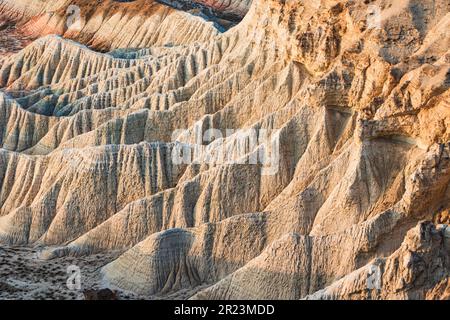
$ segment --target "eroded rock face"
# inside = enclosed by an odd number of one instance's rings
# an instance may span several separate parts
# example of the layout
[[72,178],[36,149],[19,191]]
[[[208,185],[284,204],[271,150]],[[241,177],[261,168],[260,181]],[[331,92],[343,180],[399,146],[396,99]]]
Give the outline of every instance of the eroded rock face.
[[[119,48],[146,48],[151,46],[176,45],[186,44],[196,41],[207,41],[218,34],[218,30],[214,27],[213,23],[185,12],[176,10],[151,0],[137,0],[129,3],[112,0],[105,0],[93,2],[89,0],[68,1],[64,0],[54,1],[28,0],[17,1],[13,0],[1,0],[0,5],[0,21],[6,21],[15,23],[21,31],[32,37],[39,37],[52,34],[60,35],[84,44],[101,51],[106,51]],[[185,32],[178,32],[185,29]]]
[[[144,21],[164,17],[163,24],[135,24],[132,3],[117,18],[91,19],[81,33],[59,32],[63,37],[51,35],[39,39],[5,61],[0,71],[0,243],[51,246],[41,254],[46,258],[121,250],[125,253],[102,269],[103,275],[111,288],[117,287],[148,296],[167,296],[182,290],[195,299],[271,299],[448,298],[449,259],[448,226],[435,226],[425,220],[443,223],[450,205],[450,95],[449,6],[447,1],[334,1],[321,1],[319,5],[295,1],[254,0],[242,23],[222,34],[214,26],[158,4],[152,4],[167,13],[142,12]],[[248,149],[240,153],[242,134],[235,131],[225,137],[202,141],[208,153],[217,157],[224,151],[229,161],[206,161],[200,153],[192,152],[195,161],[181,164],[174,161],[174,150],[181,146],[192,146],[208,130],[242,129],[269,132],[272,142],[243,140]],[[43,19],[39,9],[7,9],[10,1],[3,1],[2,12],[33,15]],[[251,159],[264,151],[276,156],[271,164],[252,164]],[[108,30],[117,25],[117,37],[109,37],[101,30]],[[184,27],[171,34],[176,15]],[[103,54],[92,49],[118,49]],[[64,37],[86,43],[89,48]]]
[[[436,228],[432,223],[422,223],[408,232],[401,246],[389,257],[376,259],[371,263],[353,272],[324,289],[306,297],[306,299],[414,299],[442,299],[448,300],[450,296],[449,271],[449,247],[445,240],[448,236],[448,226],[442,224]],[[367,289],[367,278],[374,285]]]
[[232,1],[224,0],[196,0],[193,2],[197,2],[205,5],[217,11],[227,14],[232,14],[236,15],[240,17],[244,17],[250,7],[252,0],[230,0]]
[[241,19],[245,16],[249,9],[251,5],[252,0],[160,0],[161,2],[169,4],[178,8],[187,8],[196,10],[200,10],[203,8],[209,9],[215,15],[219,17],[229,18],[232,20],[237,20]]

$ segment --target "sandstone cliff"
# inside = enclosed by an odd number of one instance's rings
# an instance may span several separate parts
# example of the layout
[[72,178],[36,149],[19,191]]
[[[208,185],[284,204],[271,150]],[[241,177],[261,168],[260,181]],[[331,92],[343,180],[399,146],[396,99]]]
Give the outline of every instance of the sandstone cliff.
[[[148,296],[165,296],[187,289],[193,299],[328,299],[447,298],[449,293],[449,245],[450,173],[450,4],[444,0],[321,1],[319,5],[304,1],[254,0],[241,23],[222,34],[209,22],[154,2],[136,12],[140,2],[114,4],[115,11],[95,7],[88,10],[102,10],[102,19],[93,12],[80,33],[57,28],[65,21],[55,14],[49,16],[42,7],[4,0],[0,2],[0,14],[16,21],[31,18],[23,27],[43,36],[3,63],[0,75],[0,243],[46,246],[41,258],[49,259],[66,255],[84,255],[119,250],[124,253],[101,270],[108,284]],[[195,152],[193,163],[174,164],[173,149],[195,145],[194,137],[209,130],[245,129],[269,132],[272,140],[249,145],[244,154],[238,152],[243,136],[238,132],[204,143],[208,154],[216,155],[223,151],[235,161],[208,162]],[[250,158],[265,152],[277,155],[271,164],[251,164]],[[442,223],[435,226],[425,220]]]

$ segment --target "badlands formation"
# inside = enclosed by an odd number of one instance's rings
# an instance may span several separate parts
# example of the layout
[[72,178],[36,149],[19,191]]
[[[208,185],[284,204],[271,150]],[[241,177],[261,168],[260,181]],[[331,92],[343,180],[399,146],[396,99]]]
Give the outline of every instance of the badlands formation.
[[[190,12],[149,0],[130,1],[0,0],[0,21],[37,40],[0,62],[0,244],[5,247],[40,248],[39,261],[116,253],[98,271],[103,284],[148,298],[168,298],[180,293],[190,299],[450,299],[450,32],[450,3],[446,0],[325,0],[321,1],[273,0],[190,1]],[[221,30],[216,21],[243,18],[229,30]],[[196,4],[211,9],[210,20],[196,13]],[[74,22],[66,23],[74,17],[69,5],[81,9]],[[253,139],[252,132],[267,133],[268,139]],[[206,136],[200,147],[196,138]]]

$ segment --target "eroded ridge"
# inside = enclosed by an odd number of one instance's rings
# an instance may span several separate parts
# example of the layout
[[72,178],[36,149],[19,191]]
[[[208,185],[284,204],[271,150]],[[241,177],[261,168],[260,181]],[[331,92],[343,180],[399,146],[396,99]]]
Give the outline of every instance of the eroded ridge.
[[[108,53],[95,52],[92,40],[84,42],[92,48],[53,34],[39,39],[5,61],[0,71],[0,189],[0,242],[5,244],[46,246],[40,258],[51,259],[119,251],[124,253],[102,268],[102,278],[113,286],[145,296],[169,297],[180,291],[195,299],[251,299],[448,298],[449,278],[450,131],[450,67],[449,36],[450,15],[447,1],[374,1],[368,4],[358,1],[323,1],[318,5],[295,1],[255,0],[241,23],[226,32],[207,36],[190,24],[173,39],[189,34],[193,41],[148,42],[141,48],[108,44]],[[174,152],[180,146],[195,146],[196,138],[211,129],[224,133],[231,128],[238,131],[202,142],[209,154],[217,155],[224,151],[233,161],[207,162],[196,152],[191,162],[175,163]],[[243,138],[239,130],[267,131],[278,143],[250,142],[244,154],[238,152]],[[277,155],[271,169],[250,161],[263,150]]]

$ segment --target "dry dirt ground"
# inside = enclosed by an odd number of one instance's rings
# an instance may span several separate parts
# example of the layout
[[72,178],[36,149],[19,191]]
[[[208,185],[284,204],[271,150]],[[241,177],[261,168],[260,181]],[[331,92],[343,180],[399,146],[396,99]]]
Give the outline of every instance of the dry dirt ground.
[[[95,288],[97,289],[102,287],[100,283],[100,268],[121,253],[113,253],[89,256],[87,257],[69,257],[59,258],[47,261],[39,259],[39,249],[19,247],[0,247],[0,299],[36,299],[41,300],[52,299],[50,300],[59,299],[69,300],[76,299],[84,299],[82,291],[85,289]],[[81,290],[70,290],[67,286],[67,282],[69,275],[67,271],[71,265],[80,267],[81,273]],[[124,299],[137,299],[140,297],[121,292],[119,292],[119,298]]]

